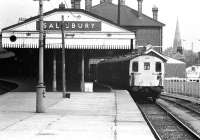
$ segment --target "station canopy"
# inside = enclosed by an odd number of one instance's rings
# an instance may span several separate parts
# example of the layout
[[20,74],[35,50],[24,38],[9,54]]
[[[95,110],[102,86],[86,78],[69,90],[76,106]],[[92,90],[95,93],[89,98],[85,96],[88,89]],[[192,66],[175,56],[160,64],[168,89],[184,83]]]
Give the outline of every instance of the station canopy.
[[[61,21],[61,17],[64,16],[64,22],[63,26],[64,30],[65,46],[66,49],[131,49],[135,48],[135,36],[134,32],[133,32],[121,27],[114,23],[108,20],[86,11],[81,9],[55,9],[48,12],[44,13],[44,26],[43,24],[45,35],[45,48],[50,49],[58,49],[62,47]],[[39,40],[39,16],[35,16],[28,19],[24,21],[10,26],[2,29],[2,44],[3,48],[38,48]]]

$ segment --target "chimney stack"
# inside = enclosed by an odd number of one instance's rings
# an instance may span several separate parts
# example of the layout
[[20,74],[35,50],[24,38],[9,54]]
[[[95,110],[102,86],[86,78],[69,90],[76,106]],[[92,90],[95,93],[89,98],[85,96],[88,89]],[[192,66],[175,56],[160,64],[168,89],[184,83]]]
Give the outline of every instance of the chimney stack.
[[92,7],[92,0],[85,0],[85,9],[86,11],[90,11]]
[[62,2],[63,3],[59,4],[59,9],[65,9],[65,4]]
[[153,15],[153,19],[157,21],[158,17],[158,8],[154,5],[152,9]]
[[71,0],[71,8],[74,9],[74,0]]
[[142,4],[143,0],[137,0],[138,2],[138,17],[140,18],[142,14]]
[[104,3],[106,1],[104,0],[100,0],[100,4]]
[[80,9],[80,0],[71,0],[71,8],[76,9]]
[[104,3],[105,2],[112,3],[112,0],[100,0],[100,4]]
[[121,5],[125,5],[125,0],[120,0]]

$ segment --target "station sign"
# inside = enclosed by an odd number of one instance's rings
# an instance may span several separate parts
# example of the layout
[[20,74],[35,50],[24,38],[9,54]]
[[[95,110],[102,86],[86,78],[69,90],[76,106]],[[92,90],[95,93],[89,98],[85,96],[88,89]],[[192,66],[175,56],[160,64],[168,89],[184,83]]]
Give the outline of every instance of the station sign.
[[[69,31],[101,31],[101,22],[97,22],[85,21],[64,21],[64,25],[63,26],[64,30]],[[61,30],[61,23],[63,22],[59,21],[44,21],[43,28],[44,26],[44,30],[50,30],[54,31]],[[39,21],[37,21],[36,24],[36,30],[39,30]]]

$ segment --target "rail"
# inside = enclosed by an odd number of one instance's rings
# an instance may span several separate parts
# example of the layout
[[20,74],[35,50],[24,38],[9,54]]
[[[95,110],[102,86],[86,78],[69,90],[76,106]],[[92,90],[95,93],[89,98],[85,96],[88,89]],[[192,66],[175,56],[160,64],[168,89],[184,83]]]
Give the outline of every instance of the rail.
[[159,102],[154,103],[147,101],[143,102],[139,101],[141,102],[137,102],[137,104],[149,126],[151,128],[152,132],[157,140],[164,140],[179,139],[181,138],[182,140],[195,139],[195,140],[200,138],[199,137],[193,130],[189,129],[188,128],[179,118],[174,115],[173,110],[168,109],[168,107]]

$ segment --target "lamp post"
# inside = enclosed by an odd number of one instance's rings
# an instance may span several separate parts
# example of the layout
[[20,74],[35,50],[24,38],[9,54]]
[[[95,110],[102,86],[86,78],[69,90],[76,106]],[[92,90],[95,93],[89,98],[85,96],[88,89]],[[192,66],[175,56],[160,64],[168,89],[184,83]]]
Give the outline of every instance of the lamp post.
[[75,35],[73,34],[65,34],[64,27],[64,15],[62,15],[61,18],[61,26],[62,40],[62,80],[63,94],[63,98],[70,98],[70,93],[67,93],[66,90],[66,71],[65,56],[65,35],[66,37],[70,36],[72,37]]
[[[44,79],[44,37],[43,20],[43,0],[39,0],[39,78],[37,87],[36,88],[36,113],[43,113],[45,112],[45,108],[44,101],[45,94],[46,90],[45,92]],[[38,0],[34,0],[34,1],[38,1]],[[48,1],[50,0],[46,0]]]

